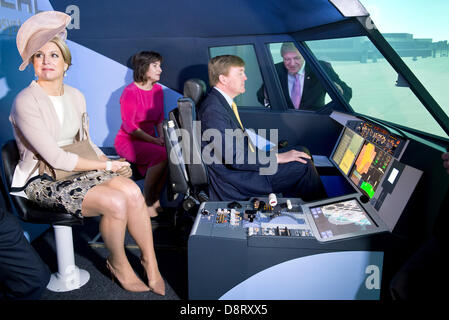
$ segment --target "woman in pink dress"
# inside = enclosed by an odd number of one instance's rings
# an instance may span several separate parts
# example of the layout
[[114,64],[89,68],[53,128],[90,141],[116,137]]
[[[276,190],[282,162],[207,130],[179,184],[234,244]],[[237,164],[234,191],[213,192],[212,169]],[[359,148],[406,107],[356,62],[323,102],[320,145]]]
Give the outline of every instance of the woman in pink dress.
[[152,218],[158,215],[156,209],[160,207],[159,196],[165,181],[167,158],[162,127],[162,122],[164,118],[163,89],[156,81],[160,81],[162,56],[155,52],[142,51],[133,56],[132,62],[134,71],[133,75],[134,81],[124,89],[120,99],[122,124],[115,140],[115,146],[117,153],[128,161],[136,164],[139,171],[145,177],[144,188],[144,195]]

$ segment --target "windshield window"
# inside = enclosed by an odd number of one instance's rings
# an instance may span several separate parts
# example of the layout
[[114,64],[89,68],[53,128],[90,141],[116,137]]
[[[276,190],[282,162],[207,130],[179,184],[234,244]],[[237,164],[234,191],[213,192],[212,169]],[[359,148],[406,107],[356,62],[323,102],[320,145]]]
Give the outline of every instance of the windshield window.
[[349,103],[355,112],[398,124],[418,130],[447,138],[446,134],[404,82],[398,74],[384,58],[366,36],[349,38],[326,40],[306,41],[307,45],[318,60],[323,60],[331,63],[335,71],[352,89],[352,98]]
[[[325,97],[328,97],[327,92],[319,79],[293,42],[285,42],[281,43],[271,43],[267,45],[272,58],[278,80],[289,109],[298,110],[317,110],[324,106],[328,101],[325,102]],[[334,70],[329,62],[319,60],[321,66],[327,73],[334,84],[347,101],[351,99],[352,92],[351,88],[344,82]],[[264,105],[269,105],[269,96],[266,90],[262,86],[258,93],[258,97],[259,101],[264,101]]]
[[371,18],[380,32],[426,88],[443,110],[449,116],[449,94],[447,94],[449,79],[449,21],[446,16],[449,11],[449,1],[445,0],[420,1],[402,0],[360,0],[370,14]]

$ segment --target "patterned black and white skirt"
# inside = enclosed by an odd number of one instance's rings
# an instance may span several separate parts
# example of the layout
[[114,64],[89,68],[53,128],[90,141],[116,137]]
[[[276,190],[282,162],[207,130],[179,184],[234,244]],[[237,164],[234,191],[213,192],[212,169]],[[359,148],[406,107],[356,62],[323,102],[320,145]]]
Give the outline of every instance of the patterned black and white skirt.
[[102,171],[98,171],[94,170],[80,173],[63,180],[56,181],[46,174],[31,178],[24,190],[24,191],[30,201],[37,203],[40,207],[55,210],[64,210],[82,219],[81,209],[83,200],[86,194],[92,187],[103,183],[117,176],[119,174]]

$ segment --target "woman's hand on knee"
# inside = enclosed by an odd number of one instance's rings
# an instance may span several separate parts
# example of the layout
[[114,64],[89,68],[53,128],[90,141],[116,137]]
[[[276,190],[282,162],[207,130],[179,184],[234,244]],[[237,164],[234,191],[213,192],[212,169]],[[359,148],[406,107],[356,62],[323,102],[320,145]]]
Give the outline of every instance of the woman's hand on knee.
[[[119,170],[117,172],[118,174],[126,178],[130,178],[132,175],[132,170],[130,166],[124,166]],[[121,158],[117,161],[126,162],[126,160],[125,158]]]
[[128,171],[128,168],[130,171],[130,163],[126,161],[110,161],[112,162],[111,171],[114,172],[121,174],[119,173]]

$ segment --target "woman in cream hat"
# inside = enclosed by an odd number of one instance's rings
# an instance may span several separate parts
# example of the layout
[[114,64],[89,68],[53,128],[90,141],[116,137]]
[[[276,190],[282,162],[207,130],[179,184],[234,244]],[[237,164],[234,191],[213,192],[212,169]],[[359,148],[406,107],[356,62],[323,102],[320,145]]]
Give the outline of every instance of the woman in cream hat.
[[[36,14],[23,23],[17,34],[17,46],[23,61],[18,70],[24,70],[29,63],[33,65],[37,79],[19,93],[15,100],[11,111],[10,118],[21,157],[13,177],[12,190],[47,208],[64,208],[67,212],[82,217],[88,217],[101,215],[100,228],[104,242],[110,253],[106,263],[111,275],[119,281],[123,288],[130,291],[141,292],[151,290],[161,295],[165,295],[165,285],[158,268],[154,250],[151,223],[144,198],[138,186],[131,180],[122,176],[129,168],[129,162],[111,161],[91,142],[100,160],[89,160],[72,153],[64,151],[61,147],[72,143],[81,126],[82,116],[86,111],[85,99],[80,91],[63,83],[64,74],[71,65],[70,51],[65,43],[67,26],[71,18],[62,12],[49,11]],[[148,278],[148,285],[141,281],[135,273],[126,256],[124,248],[124,240],[126,227],[142,251],[141,261]],[[54,168],[69,171],[75,171],[76,175],[62,181],[53,179],[47,175],[39,175],[35,169],[36,162],[35,157],[37,153]]]

